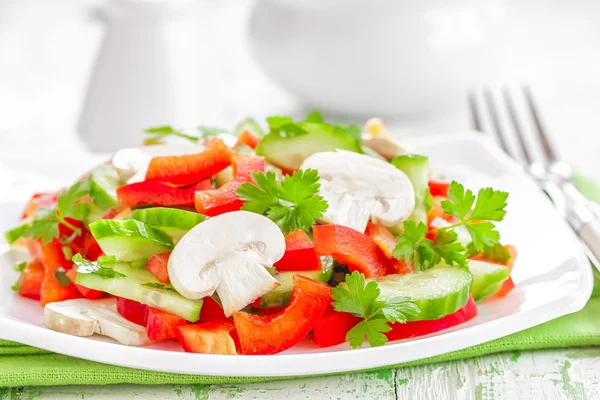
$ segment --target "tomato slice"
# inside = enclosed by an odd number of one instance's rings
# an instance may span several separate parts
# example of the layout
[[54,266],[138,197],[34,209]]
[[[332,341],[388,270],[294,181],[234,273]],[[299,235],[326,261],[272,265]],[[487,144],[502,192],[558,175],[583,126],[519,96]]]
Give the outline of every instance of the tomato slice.
[[242,200],[237,197],[236,191],[243,183],[250,181],[252,172],[263,171],[265,165],[263,157],[255,157],[234,153],[232,156],[232,167],[234,171],[234,180],[227,183],[216,189],[201,191],[197,191],[195,195],[195,206],[197,211],[203,215],[214,216],[228,212],[240,210],[243,204]]
[[168,183],[179,186],[185,186],[194,184],[205,179],[209,179],[215,174],[231,164],[230,149],[220,140],[216,139],[209,142],[203,152],[189,155],[173,156],[159,156],[152,159],[149,164],[146,179],[151,180]]
[[322,316],[331,300],[331,288],[325,283],[316,281],[300,275],[295,275],[293,279],[294,286],[290,303],[284,310],[275,314],[263,316],[255,315],[244,312],[233,312],[233,319],[240,343],[240,350],[242,354],[275,354],[294,346],[306,336]]
[[126,319],[132,322],[142,326],[146,326],[148,315],[148,311],[149,307],[146,305],[133,300],[128,299],[120,297],[117,297],[116,300],[118,313]]
[[249,130],[244,130],[240,135],[234,147],[236,147],[240,145],[245,145],[250,147],[253,149],[255,149],[261,139],[258,137],[252,134]]
[[76,280],[78,272],[74,269],[69,269],[71,270],[66,271],[66,275],[69,279],[75,286],[80,294],[85,298],[90,299],[98,299],[104,296],[104,292],[97,290],[88,288],[84,286],[76,284]]
[[204,298],[199,318],[199,322],[201,323],[214,320],[219,320],[227,318],[224,313],[223,309],[213,298],[209,296]]
[[314,225],[313,230],[314,241],[318,255],[327,255],[331,256],[341,263],[347,265],[351,271],[358,271],[364,274],[366,278],[382,276],[386,275],[389,266],[389,262],[379,247],[366,235],[351,228],[339,225]]
[[390,270],[389,273],[403,274],[406,273],[413,272],[412,266],[403,260],[398,260],[393,257],[393,251],[397,245],[397,241],[393,234],[384,226],[380,224],[376,224],[369,221],[365,233],[382,251],[389,261]]
[[389,340],[396,340],[422,336],[455,326],[467,321],[475,317],[478,311],[475,303],[471,296],[466,305],[457,311],[453,313],[436,320],[425,320],[408,322],[404,324],[398,323],[391,324],[392,330],[385,334]]
[[188,323],[189,322],[180,317],[154,308],[149,307],[147,313],[146,325],[148,337],[150,340],[157,341],[177,338],[177,328]]
[[221,319],[198,324],[181,325],[177,329],[177,337],[183,348],[187,352],[210,354],[237,354],[234,336],[234,323],[228,319]]
[[78,297],[78,292],[74,284],[70,283],[64,286],[59,282],[56,276],[57,271],[61,269],[65,272],[72,268],[72,262],[67,260],[64,255],[62,248],[63,246],[59,240],[55,238],[50,242],[46,244],[41,243],[42,260],[44,265],[44,277],[41,288],[40,302],[43,306],[48,303],[72,299]]
[[448,197],[448,194],[450,183],[445,181],[435,180],[429,180],[428,185],[432,196],[439,196]]
[[18,293],[20,296],[30,298],[36,300],[40,300],[42,284],[44,277],[44,265],[40,260],[36,258],[29,263],[23,273],[20,283]]
[[169,283],[170,281],[168,271],[168,260],[171,252],[166,252],[164,253],[157,254],[151,257],[146,266],[147,269],[162,283]]
[[278,271],[299,271],[318,270],[322,269],[320,260],[317,254],[313,243],[305,231],[301,230],[297,230],[290,233],[285,237],[286,249],[282,258],[274,264]]

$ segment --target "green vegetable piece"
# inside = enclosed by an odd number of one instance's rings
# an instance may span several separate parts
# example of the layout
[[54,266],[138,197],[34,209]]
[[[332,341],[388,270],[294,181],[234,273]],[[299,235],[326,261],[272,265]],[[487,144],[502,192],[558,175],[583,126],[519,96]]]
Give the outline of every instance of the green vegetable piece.
[[102,219],[94,222],[89,225],[90,230],[103,252],[108,255],[114,255],[118,261],[131,261],[141,259],[148,259],[154,255],[169,251],[173,248],[173,243],[171,238],[166,234],[160,230],[133,219],[124,220],[120,221],[116,220],[106,220]]
[[246,130],[250,131],[254,136],[262,137],[265,136],[265,132],[258,123],[257,121],[252,118],[248,118],[238,124],[235,128],[235,135],[238,136]]
[[406,174],[411,181],[415,192],[415,207],[410,218],[418,224],[419,222],[427,223],[427,199],[429,192],[428,182],[429,178],[429,172],[428,157],[420,155],[401,155],[392,159],[391,163]]
[[28,223],[27,223],[20,225],[10,230],[5,233],[5,237],[6,241],[10,244],[14,243],[17,239],[24,235],[28,228]]
[[481,301],[493,295],[499,291],[503,283],[509,276],[508,268],[502,265],[478,260],[468,260],[468,268],[473,277],[473,281],[470,292],[475,301]]
[[123,184],[117,169],[111,165],[106,164],[102,164],[92,170],[89,176],[89,193],[94,204],[104,211],[117,206],[117,200],[116,189]]
[[174,240],[179,240],[190,230],[195,226],[207,219],[204,215],[194,212],[179,209],[162,207],[154,207],[135,210],[128,218],[141,222],[153,228],[158,229],[166,234]]

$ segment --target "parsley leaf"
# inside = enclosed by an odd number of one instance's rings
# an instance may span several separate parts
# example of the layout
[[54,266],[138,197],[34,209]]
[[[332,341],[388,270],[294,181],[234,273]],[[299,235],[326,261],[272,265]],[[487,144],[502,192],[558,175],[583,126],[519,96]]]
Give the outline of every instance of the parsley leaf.
[[20,289],[21,281],[22,283],[23,274],[28,264],[24,261],[20,261],[22,262],[17,262],[13,267],[14,270],[20,273],[19,277],[16,283],[11,286],[11,290],[17,291]]
[[384,301],[377,300],[380,294],[380,290],[376,281],[366,282],[364,275],[355,271],[351,275],[347,274],[345,285],[339,285],[332,289],[333,306],[336,311],[349,313],[364,319],[347,332],[346,338],[352,348],[361,347],[366,336],[369,346],[381,346],[387,342],[387,337],[382,333],[389,332],[391,328],[388,323],[406,322],[408,316],[417,314],[419,310],[415,303],[404,297],[391,298]]
[[481,257],[485,260],[497,262],[504,263],[508,262],[511,258],[511,254],[506,247],[499,243],[497,243],[491,247],[485,247],[482,252],[476,251],[472,242],[467,247],[467,257],[473,257],[481,253],[482,253]]
[[72,218],[80,221],[85,219],[88,215],[90,211],[90,205],[91,204],[79,201],[89,194],[90,185],[88,180],[84,180],[76,183],[67,190],[59,194],[57,200],[57,206],[60,218]]
[[307,116],[304,121],[307,122],[320,123],[324,123],[325,121],[323,116],[319,111],[315,110],[310,113]]
[[125,275],[115,270],[111,267],[106,266],[108,265],[113,265],[115,261],[114,257],[109,257],[102,260],[99,257],[99,261],[94,262],[84,259],[79,253],[72,257],[72,260],[77,267],[77,273],[100,275],[99,276],[105,279],[116,278],[120,278],[125,277]]
[[176,292],[176,291],[173,286],[169,284],[165,284],[157,283],[151,282],[153,283],[146,283],[142,284],[142,286],[152,288],[158,289],[166,291]]
[[166,138],[164,137],[175,136],[183,138],[195,143],[199,141],[199,137],[189,135],[177,130],[170,126],[159,126],[149,128],[144,131],[146,134],[151,135],[143,142],[147,144]]
[[248,182],[244,183],[237,189],[236,194],[244,201],[243,210],[265,215],[279,226],[285,234],[297,229],[308,231],[314,225],[316,218],[320,218],[327,209],[328,203],[318,194],[319,186],[319,176],[316,170],[307,169],[297,171],[291,176],[285,176],[278,184],[275,173],[271,172],[256,172],[252,174],[253,183]]

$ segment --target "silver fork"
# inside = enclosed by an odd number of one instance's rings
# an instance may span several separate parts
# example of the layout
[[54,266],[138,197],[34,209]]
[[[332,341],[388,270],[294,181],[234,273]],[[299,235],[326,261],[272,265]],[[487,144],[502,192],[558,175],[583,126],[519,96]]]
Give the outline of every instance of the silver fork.
[[[533,145],[526,138],[525,133],[526,121],[517,113],[516,103],[512,97],[508,88],[503,88],[501,103],[490,89],[484,89],[482,95],[484,101],[479,102],[475,92],[468,95],[473,127],[480,132],[485,132],[483,122],[485,115],[482,110],[487,110],[492,132],[497,138],[501,148],[510,156],[518,161],[520,157],[510,146],[508,139],[511,130],[517,139],[518,147],[523,159],[525,169],[538,185],[543,190],[548,194],[557,209],[568,222],[584,244],[588,256],[594,265],[599,269],[600,249],[600,217],[594,213],[592,203],[585,198],[576,188],[572,180],[572,170],[570,165],[560,160],[543,124],[529,87],[525,86],[521,90],[525,105],[534,127],[534,140],[537,144]],[[538,157],[534,149],[536,145],[542,157]],[[504,114],[499,104],[503,104]],[[512,129],[504,129],[507,124]]]

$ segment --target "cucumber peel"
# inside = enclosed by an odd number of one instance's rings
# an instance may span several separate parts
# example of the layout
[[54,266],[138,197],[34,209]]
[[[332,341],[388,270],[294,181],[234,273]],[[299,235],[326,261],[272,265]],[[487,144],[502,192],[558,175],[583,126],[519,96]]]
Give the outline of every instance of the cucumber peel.
[[391,163],[406,174],[410,180],[413,186],[415,194],[415,206],[412,215],[408,218],[418,224],[421,222],[427,225],[427,207],[426,202],[429,192],[428,182],[429,180],[429,172],[428,157],[420,155],[409,154],[398,156],[391,160]]
[[174,240],[179,240],[191,229],[208,218],[200,213],[173,208],[160,207],[153,207],[135,210],[127,219],[135,220],[162,231]]
[[169,251],[173,248],[173,243],[171,238],[162,231],[152,227],[134,219],[122,220],[107,220],[103,219],[94,222],[89,225],[90,230],[102,250],[105,254],[115,256],[118,261],[131,261],[141,259],[148,259],[154,255]]
[[280,286],[260,297],[260,304],[259,308],[278,307],[288,305],[292,296],[293,286],[293,276],[297,274],[308,277],[317,281],[326,282],[331,278],[334,268],[334,262],[332,257],[324,256],[321,259],[322,270],[312,271],[289,271],[277,273],[273,276],[279,281]]
[[406,297],[413,301],[419,308],[421,312],[409,316],[408,321],[423,320],[434,320],[455,312],[466,305],[470,295],[470,289],[473,278],[466,269],[454,267],[437,267],[425,271],[399,275],[390,275],[378,278],[367,279],[367,282],[372,281],[377,282],[380,290],[379,300],[383,301],[396,297]]
[[495,294],[501,287],[503,283],[509,276],[508,268],[502,265],[479,260],[468,260],[468,267],[473,277],[473,281],[470,292],[475,302],[483,300]]
[[199,318],[200,311],[202,306],[202,300],[198,301],[187,299],[174,291],[162,289],[157,284],[155,287],[149,286],[145,286],[146,283],[159,284],[159,282],[149,271],[144,268],[137,268],[133,267],[128,263],[118,263],[110,265],[104,265],[104,267],[110,266],[117,272],[126,276],[114,278],[107,278],[91,273],[77,273],[76,283],[88,288],[102,291],[117,296],[137,301],[141,303],[179,316],[191,322],[196,322]]

